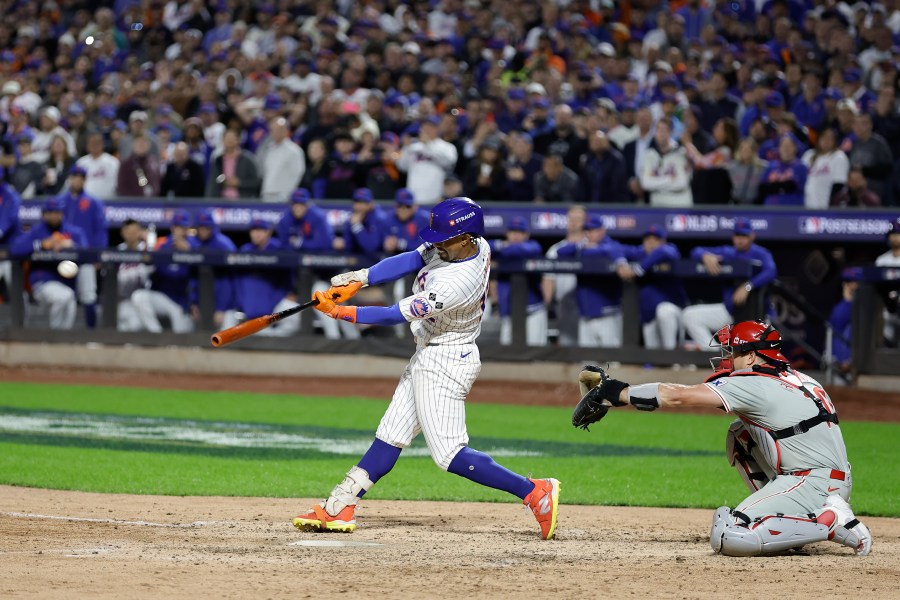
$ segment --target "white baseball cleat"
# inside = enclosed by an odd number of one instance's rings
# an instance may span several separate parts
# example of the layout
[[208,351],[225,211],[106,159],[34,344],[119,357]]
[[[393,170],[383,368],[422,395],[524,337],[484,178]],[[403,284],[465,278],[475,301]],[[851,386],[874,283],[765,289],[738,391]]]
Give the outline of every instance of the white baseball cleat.
[[826,500],[819,512],[816,519],[818,523],[828,526],[829,530],[829,540],[854,548],[857,556],[867,556],[871,550],[872,537],[867,527],[856,518],[849,504],[841,497],[837,495],[831,495]]

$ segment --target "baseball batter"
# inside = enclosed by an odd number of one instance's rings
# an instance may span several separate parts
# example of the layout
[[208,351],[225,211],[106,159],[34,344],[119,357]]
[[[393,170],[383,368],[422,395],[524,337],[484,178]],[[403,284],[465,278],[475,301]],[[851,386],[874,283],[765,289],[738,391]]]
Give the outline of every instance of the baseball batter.
[[[529,479],[497,464],[490,456],[469,448],[465,419],[465,399],[482,366],[475,341],[479,335],[490,270],[490,248],[483,238],[484,224],[482,208],[467,198],[451,198],[436,205],[430,213],[430,225],[419,233],[426,243],[412,251],[382,260],[370,268],[334,276],[327,292],[317,291],[313,297],[319,301],[316,309],[331,317],[352,322],[385,325],[409,322],[418,347],[400,380],[390,404],[377,429],[374,442],[356,466],[352,468],[324,502],[313,507],[311,511],[293,519],[294,526],[305,530],[353,532],[356,528],[355,509],[358,501],[376,482],[393,468],[402,450],[422,431],[434,462],[443,469],[483,485],[515,494],[532,510],[540,526],[542,539],[552,539],[556,531],[560,483],[555,479]],[[363,286],[383,284],[418,271],[412,294],[391,307],[364,306],[339,306]]]
[[853,548],[858,556],[868,555],[873,541],[868,529],[854,516],[849,501],[852,485],[850,468],[835,406],[821,385],[810,377],[792,369],[780,349],[782,336],[771,326],[759,321],[746,321],[722,328],[716,335],[722,350],[720,369],[703,384],[691,386],[663,383],[634,385],[608,378],[600,368],[597,385],[584,396],[572,418],[575,426],[585,426],[605,416],[606,407],[631,405],[646,411],[672,407],[716,407],[739,417],[731,424],[726,439],[726,454],[752,493],[734,509],[722,506],[714,513],[709,542],[715,552],[731,556],[755,556],[781,552],[807,544],[830,540]]

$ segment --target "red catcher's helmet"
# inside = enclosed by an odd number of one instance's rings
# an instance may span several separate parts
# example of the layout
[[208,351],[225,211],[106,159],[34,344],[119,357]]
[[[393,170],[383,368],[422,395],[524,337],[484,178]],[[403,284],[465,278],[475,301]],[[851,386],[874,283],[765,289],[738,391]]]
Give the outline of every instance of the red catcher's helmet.
[[780,351],[782,339],[779,333],[769,324],[759,321],[743,321],[736,324],[723,327],[716,334],[710,345],[714,346],[717,341],[721,348],[722,355],[717,364],[713,361],[713,369],[719,371],[733,369],[733,356],[755,351],[768,362],[773,363],[777,366],[789,366],[789,361]]

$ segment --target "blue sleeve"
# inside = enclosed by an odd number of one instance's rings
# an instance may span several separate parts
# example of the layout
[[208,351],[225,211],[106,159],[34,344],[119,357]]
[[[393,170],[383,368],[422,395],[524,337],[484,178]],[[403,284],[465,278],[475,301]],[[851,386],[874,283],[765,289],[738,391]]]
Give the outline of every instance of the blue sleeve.
[[383,244],[383,228],[380,219],[372,219],[368,225],[358,225],[351,228],[354,232],[357,243],[366,253],[376,253],[380,252]]
[[410,273],[416,272],[424,266],[425,262],[421,255],[417,250],[413,250],[390,257],[384,259],[369,268],[369,285],[375,285],[396,280]]
[[11,255],[15,257],[26,257],[35,251],[34,244],[36,240],[41,239],[39,236],[43,233],[42,228],[35,227],[28,232],[17,237],[10,246]]
[[623,247],[623,253],[626,259],[630,261],[634,261],[641,262],[645,257],[643,246],[639,244],[640,245],[627,245]]
[[395,304],[389,307],[369,306],[357,307],[357,318],[356,322],[360,324],[387,325],[392,325],[405,324],[406,320],[403,316],[398,305]]
[[670,244],[665,244],[655,249],[640,261],[641,268],[646,271],[658,264],[666,262],[670,262],[678,259],[680,255],[676,247]]
[[18,214],[21,203],[20,197],[14,188],[4,184],[0,190],[2,194],[2,203],[0,203],[0,239],[12,232],[16,231],[18,227]]
[[761,271],[751,278],[750,282],[753,287],[758,287],[767,285],[773,281],[777,275],[777,268],[774,260],[770,252],[760,247],[755,247],[756,252],[754,252],[756,258],[761,261],[762,265]]
[[698,261],[702,260],[703,255],[709,253],[725,258],[727,249],[732,248],[729,246],[718,246],[716,247],[697,247],[692,250],[690,256],[692,260]]
[[107,220],[105,214],[105,210],[103,202],[95,201],[93,206],[94,210],[92,229],[92,239],[88,240],[91,245],[97,248],[106,248],[109,244],[109,234],[107,226]]
[[569,243],[562,246],[557,249],[557,257],[569,256],[567,257],[575,256],[578,252],[578,245],[573,243]]
[[289,223],[289,219],[292,219],[292,215],[285,213],[278,222],[275,229],[275,235],[286,247],[290,247]]
[[497,248],[493,242],[491,243],[492,251],[507,258],[515,258],[542,255],[540,246],[536,241],[528,240],[524,242],[516,244],[501,244]]
[[326,217],[322,214],[316,212],[316,217],[312,229],[313,235],[309,240],[305,241],[303,245],[304,249],[313,250],[328,250],[332,249],[334,236],[334,232],[332,227],[328,222]]
[[74,246],[77,248],[85,248],[89,247],[90,241],[86,233],[83,229],[79,228],[73,228],[73,230],[70,234],[73,241]]

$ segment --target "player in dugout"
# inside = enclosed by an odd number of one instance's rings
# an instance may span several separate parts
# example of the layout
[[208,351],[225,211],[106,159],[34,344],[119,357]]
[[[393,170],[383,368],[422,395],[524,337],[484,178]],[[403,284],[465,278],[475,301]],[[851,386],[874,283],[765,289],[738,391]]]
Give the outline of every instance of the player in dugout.
[[771,325],[758,321],[745,321],[720,328],[711,344],[717,343],[722,356],[711,361],[716,372],[701,384],[648,383],[635,386],[609,377],[601,367],[588,367],[578,376],[584,395],[573,413],[572,424],[583,428],[602,419],[611,407],[635,406],[638,410],[716,408],[737,416],[726,435],[726,455],[752,493],[733,510],[725,505],[714,512],[710,534],[711,549],[726,556],[756,556],[784,552],[815,542],[832,541],[852,548],[859,557],[871,551],[872,537],[867,527],[856,518],[849,503],[852,487],[850,466],[835,407],[825,389],[814,379],[792,368],[781,350],[782,337]]

